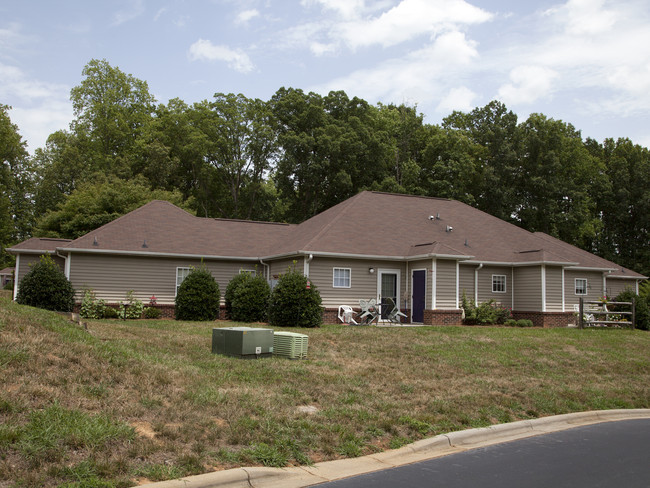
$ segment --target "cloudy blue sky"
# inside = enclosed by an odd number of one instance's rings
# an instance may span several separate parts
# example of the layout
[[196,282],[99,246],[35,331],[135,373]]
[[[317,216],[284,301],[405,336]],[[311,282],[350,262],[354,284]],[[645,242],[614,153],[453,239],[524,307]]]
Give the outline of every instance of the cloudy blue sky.
[[339,89],[370,102],[415,104],[428,123],[438,123],[453,110],[468,111],[497,98],[518,114],[520,122],[535,111],[573,124],[585,138],[628,137],[638,144],[650,147],[650,2],[646,0],[219,0],[0,0],[0,103],[13,106],[10,115],[32,152],[55,130],[67,128],[73,116],[69,97],[70,89],[82,81],[82,69],[92,58],[103,59],[149,84],[150,91],[160,103],[176,96],[191,104],[212,97],[215,92],[238,93],[267,100],[283,85],[324,93]]

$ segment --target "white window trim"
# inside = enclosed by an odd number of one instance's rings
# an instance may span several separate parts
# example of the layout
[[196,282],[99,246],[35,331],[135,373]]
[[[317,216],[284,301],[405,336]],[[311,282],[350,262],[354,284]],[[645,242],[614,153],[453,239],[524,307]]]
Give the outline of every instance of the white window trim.
[[[186,270],[191,273],[191,267],[176,267],[175,286],[175,295],[176,297],[180,286],[182,284],[182,280],[180,284],[178,281],[179,275],[179,271],[182,270]],[[182,279],[184,280],[187,276],[186,276]]]
[[[574,292],[576,296],[584,296],[588,295],[588,280],[585,278],[575,278],[574,288]],[[584,282],[584,293],[578,293],[578,288],[577,284],[579,280]]]
[[[333,278],[332,285],[333,283],[333,288],[351,288],[351,268],[335,267],[333,269]],[[348,271],[348,285],[346,286],[337,285],[336,282],[336,271],[339,270]]]
[[252,276],[256,276],[256,270],[252,269],[246,269],[240,268],[239,273],[240,274],[247,273],[251,275]]
[[[507,293],[507,275],[501,275],[493,274],[492,277],[492,293]],[[498,277],[503,278],[503,290],[495,290],[495,278]]]

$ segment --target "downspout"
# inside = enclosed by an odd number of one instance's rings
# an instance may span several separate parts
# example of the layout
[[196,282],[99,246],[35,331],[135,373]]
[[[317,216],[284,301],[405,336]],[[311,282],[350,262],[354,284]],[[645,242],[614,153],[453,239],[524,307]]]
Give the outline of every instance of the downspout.
[[64,260],[65,264],[64,272],[67,279],[70,280],[70,274],[69,255],[67,256],[62,255],[57,249],[55,252],[56,255]]
[[542,312],[546,312],[546,265],[542,263],[541,268],[541,276],[542,296]]
[[482,262],[475,270],[474,296],[474,300],[475,304],[478,304],[478,272],[484,265]]
[[404,296],[405,296],[404,301],[404,308],[408,310],[409,298],[409,291],[410,287],[409,287],[411,279],[412,279],[410,275],[409,274],[409,263],[410,262],[406,261],[406,275],[405,280],[406,290]]
[[14,285],[13,300],[16,301],[18,289],[19,268],[20,264],[20,255],[18,252],[16,255],[16,262],[14,274]]
[[270,265],[264,262],[263,259],[260,258],[259,260],[260,262],[265,268],[264,276],[267,281],[270,281]]
[[309,265],[313,258],[313,254],[309,254],[308,257],[305,257],[304,262],[304,270],[303,272],[305,277],[309,278],[309,273],[310,269]]

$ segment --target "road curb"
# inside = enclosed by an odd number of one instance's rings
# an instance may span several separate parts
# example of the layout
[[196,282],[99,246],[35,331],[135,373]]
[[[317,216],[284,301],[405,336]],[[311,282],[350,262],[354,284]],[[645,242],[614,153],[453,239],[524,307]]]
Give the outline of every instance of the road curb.
[[467,450],[591,424],[615,421],[650,418],[650,409],[621,409],[573,413],[496,425],[488,427],[448,433],[421,440],[398,449],[357,458],[322,462],[312,466],[285,468],[247,467],[215,472],[172,480],[141,485],[141,488],[301,488],[325,482],[435,458]]

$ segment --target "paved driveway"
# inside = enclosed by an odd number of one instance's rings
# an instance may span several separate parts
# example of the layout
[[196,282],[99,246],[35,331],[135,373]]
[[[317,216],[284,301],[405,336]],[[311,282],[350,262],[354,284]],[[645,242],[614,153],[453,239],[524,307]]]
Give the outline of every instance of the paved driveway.
[[408,487],[413,488],[467,488],[471,487],[490,488],[564,488],[650,488],[650,419],[639,419],[595,424],[475,449],[422,462],[317,485],[320,488],[358,488],[362,487],[383,488]]

